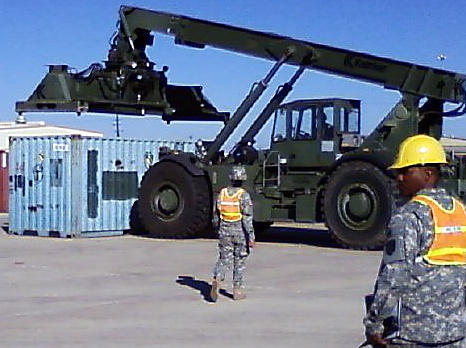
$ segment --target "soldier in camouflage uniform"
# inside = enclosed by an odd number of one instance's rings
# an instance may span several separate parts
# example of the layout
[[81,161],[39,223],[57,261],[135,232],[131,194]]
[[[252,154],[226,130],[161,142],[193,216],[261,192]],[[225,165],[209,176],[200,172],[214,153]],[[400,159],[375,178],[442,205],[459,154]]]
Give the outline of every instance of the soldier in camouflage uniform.
[[226,272],[233,263],[233,296],[234,300],[240,300],[245,298],[243,279],[246,258],[248,257],[250,248],[254,247],[255,242],[255,238],[253,226],[253,207],[251,198],[248,192],[241,187],[242,182],[247,179],[245,168],[242,166],[234,166],[230,174],[231,186],[222,189],[217,198],[215,206],[215,211],[213,215],[213,226],[218,229],[219,242],[218,244],[219,256],[213,272],[213,279],[210,296],[213,302],[217,300],[221,282],[225,280]]
[[[397,170],[397,180],[400,193],[410,200],[392,215],[388,228],[388,236],[374,292],[374,300],[364,320],[367,342],[375,347],[462,347],[465,334],[465,320],[464,315],[465,293],[466,214],[462,204],[447,193],[445,189],[437,187],[440,176],[440,166],[446,163],[445,151],[437,140],[425,135],[417,135],[407,139],[401,144],[396,162],[389,168]],[[398,322],[392,328],[392,335],[385,337],[389,317]]]

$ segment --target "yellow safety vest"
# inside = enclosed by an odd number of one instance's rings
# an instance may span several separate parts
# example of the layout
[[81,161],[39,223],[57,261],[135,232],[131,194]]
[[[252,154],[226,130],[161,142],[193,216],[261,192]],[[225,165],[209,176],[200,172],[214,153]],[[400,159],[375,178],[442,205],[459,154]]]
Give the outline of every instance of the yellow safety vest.
[[220,191],[219,198],[219,204],[218,209],[220,214],[220,218],[225,221],[229,222],[233,222],[240,221],[242,218],[240,202],[241,195],[246,191],[240,188],[232,195],[228,195],[228,188],[224,188]]
[[450,210],[444,209],[437,201],[430,197],[423,195],[416,195],[411,200],[427,205],[431,208],[434,222],[434,240],[427,253],[423,258],[427,263],[435,265],[466,265],[466,213],[463,204],[457,200],[453,198],[453,208]]

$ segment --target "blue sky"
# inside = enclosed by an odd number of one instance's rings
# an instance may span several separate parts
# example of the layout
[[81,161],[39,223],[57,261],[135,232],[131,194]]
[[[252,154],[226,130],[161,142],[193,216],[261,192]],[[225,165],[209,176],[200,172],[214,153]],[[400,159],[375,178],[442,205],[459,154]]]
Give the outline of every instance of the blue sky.
[[[0,121],[13,121],[16,117],[14,106],[16,101],[27,99],[46,72],[48,64],[66,64],[81,71],[92,63],[103,61],[106,57],[110,39],[115,29],[119,6],[123,4],[170,12],[262,31],[271,32],[296,38],[415,63],[466,73],[466,52],[464,22],[465,0],[422,1],[404,0],[388,1],[376,0],[340,1],[294,0],[281,1],[249,0],[162,0],[121,2],[110,0],[70,0],[66,1],[52,0],[34,1],[25,0],[7,3],[0,13],[2,27],[0,64],[1,68],[0,93]],[[171,38],[157,35],[154,46],[148,48],[147,55],[160,67],[167,64],[170,68],[168,75],[170,83],[202,85],[207,96],[219,110],[233,112],[255,82],[262,78],[272,66],[272,62],[214,49],[197,50],[174,45]],[[300,79],[288,99],[331,97],[362,99],[363,132],[368,134],[399,99],[399,92],[385,90],[379,86],[341,78],[308,70]],[[159,118],[125,118],[120,121],[123,137],[180,140],[191,138],[213,139],[221,127],[220,123],[174,123],[168,126]],[[114,115],[85,114],[79,117],[75,114],[57,114],[27,113],[26,118],[30,121],[45,121],[51,124],[101,131],[107,136],[115,136]],[[261,101],[249,116],[249,121],[258,113],[278,87],[291,76],[295,68],[285,66],[274,79]],[[466,138],[466,118],[446,119],[444,135]],[[270,127],[266,127],[259,136],[258,143],[262,148],[267,144]],[[235,134],[230,144],[239,139],[244,124]],[[436,59],[441,53],[447,57],[443,62]]]

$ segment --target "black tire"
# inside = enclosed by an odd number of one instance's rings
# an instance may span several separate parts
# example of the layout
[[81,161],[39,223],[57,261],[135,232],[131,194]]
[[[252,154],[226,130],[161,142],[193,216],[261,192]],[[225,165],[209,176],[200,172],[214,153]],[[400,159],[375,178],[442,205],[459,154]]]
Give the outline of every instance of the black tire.
[[142,180],[139,198],[139,211],[142,223],[151,237],[178,238],[197,237],[206,232],[210,222],[211,212],[211,198],[209,186],[205,176],[193,176],[180,164],[169,161],[162,161],[151,167],[145,174]]
[[147,234],[147,231],[142,223],[139,212],[139,202],[137,199],[133,204],[131,208],[129,219],[130,231],[131,234],[138,235],[143,235]]
[[387,224],[390,218],[393,205],[393,201],[391,180],[378,168],[370,163],[359,161],[345,162],[331,175],[324,193],[324,214],[326,224],[333,239],[343,246],[351,249],[370,250],[378,249],[383,246]]

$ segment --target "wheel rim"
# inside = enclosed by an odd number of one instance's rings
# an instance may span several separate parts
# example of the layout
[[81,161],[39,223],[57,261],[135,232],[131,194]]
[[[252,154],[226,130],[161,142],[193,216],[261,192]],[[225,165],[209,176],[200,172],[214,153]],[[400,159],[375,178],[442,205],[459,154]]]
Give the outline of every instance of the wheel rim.
[[152,203],[152,211],[160,218],[166,221],[173,220],[179,216],[183,209],[184,203],[180,192],[177,187],[169,184],[164,184],[159,187],[155,192],[153,196]]
[[374,221],[376,217],[378,204],[377,195],[372,188],[365,184],[357,183],[353,183],[343,188],[337,198],[337,211],[340,218],[344,225],[353,230],[367,230]]

